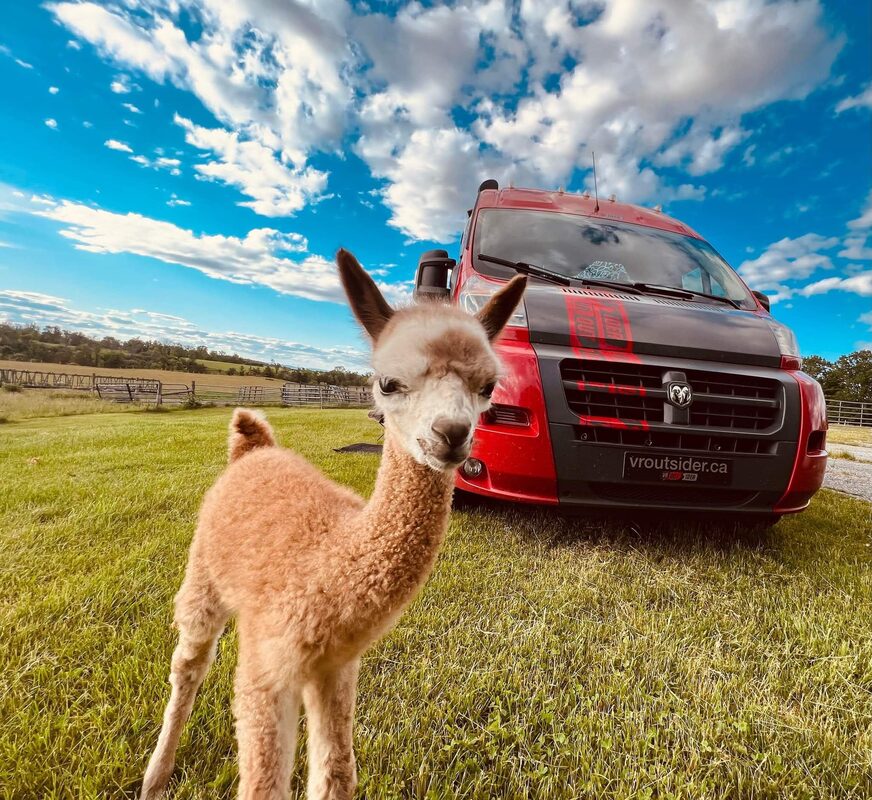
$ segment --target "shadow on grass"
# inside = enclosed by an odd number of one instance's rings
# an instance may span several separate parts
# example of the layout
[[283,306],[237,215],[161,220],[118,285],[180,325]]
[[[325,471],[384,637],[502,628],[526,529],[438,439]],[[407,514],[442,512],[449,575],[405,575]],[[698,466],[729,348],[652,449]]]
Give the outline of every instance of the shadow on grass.
[[454,509],[475,517],[484,515],[514,529],[527,539],[542,542],[549,547],[562,547],[585,544],[673,555],[684,553],[752,551],[778,551],[782,536],[780,531],[764,521],[756,520],[741,521],[726,515],[709,515],[647,509],[635,511],[586,509],[571,512],[547,506],[515,504],[459,493],[455,497]]

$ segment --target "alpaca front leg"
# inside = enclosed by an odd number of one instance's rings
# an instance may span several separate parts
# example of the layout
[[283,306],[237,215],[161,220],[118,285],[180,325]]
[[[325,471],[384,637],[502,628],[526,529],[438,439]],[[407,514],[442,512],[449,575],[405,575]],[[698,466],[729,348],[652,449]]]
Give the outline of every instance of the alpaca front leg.
[[288,797],[296,743],[300,701],[300,693],[292,687],[259,686],[240,670],[237,676],[234,704],[239,757],[239,789],[238,796],[240,800],[284,800]]
[[359,659],[324,673],[305,686],[303,696],[307,716],[308,734],[308,766],[309,770],[307,800],[347,800],[353,796],[357,782],[356,768],[353,750],[353,721],[359,666]]
[[162,727],[156,747],[149,761],[143,781],[141,800],[153,800],[162,796],[174,768],[175,755],[184,725],[189,717],[199,688],[215,656],[217,643],[226,623],[227,615],[208,583],[198,580],[196,569],[189,568],[189,574],[176,599],[176,623],[179,629],[179,640],[172,657],[170,679],[172,688],[170,698],[165,710]]

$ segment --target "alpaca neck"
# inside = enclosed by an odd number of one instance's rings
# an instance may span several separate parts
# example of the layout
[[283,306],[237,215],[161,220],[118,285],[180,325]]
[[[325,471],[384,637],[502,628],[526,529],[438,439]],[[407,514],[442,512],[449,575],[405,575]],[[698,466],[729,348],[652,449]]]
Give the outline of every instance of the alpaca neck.
[[408,601],[429,575],[447,528],[454,480],[454,471],[440,472],[418,463],[387,432],[381,462],[373,494],[361,513],[358,543],[359,557],[370,562],[377,579],[368,589],[369,598],[388,612]]

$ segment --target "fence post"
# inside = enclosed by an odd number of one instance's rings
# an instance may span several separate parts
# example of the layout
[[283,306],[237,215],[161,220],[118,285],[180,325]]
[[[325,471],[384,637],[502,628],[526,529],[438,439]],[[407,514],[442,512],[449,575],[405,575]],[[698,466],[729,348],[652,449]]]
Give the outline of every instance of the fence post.
[[191,382],[191,400],[192,402],[196,402],[196,381],[192,379]]
[[156,399],[156,406],[162,406],[162,381],[158,381]]

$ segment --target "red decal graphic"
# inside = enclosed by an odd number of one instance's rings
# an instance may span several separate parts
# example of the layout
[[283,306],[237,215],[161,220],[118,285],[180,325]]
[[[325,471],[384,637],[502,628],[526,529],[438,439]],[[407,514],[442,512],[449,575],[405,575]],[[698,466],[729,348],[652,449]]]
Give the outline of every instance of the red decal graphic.
[[577,353],[593,350],[608,354],[633,355],[633,340],[630,325],[622,302],[618,300],[605,300],[565,293],[571,345]]
[[608,417],[578,415],[580,423],[586,425],[594,427],[601,427],[616,428],[624,430],[639,430],[646,431],[650,429],[650,425],[647,421],[639,420],[625,420],[616,418]]
[[629,385],[622,385],[593,382],[578,381],[577,385],[580,391],[592,391],[599,390],[611,394],[627,395],[643,397],[647,396],[647,391],[645,387]]

